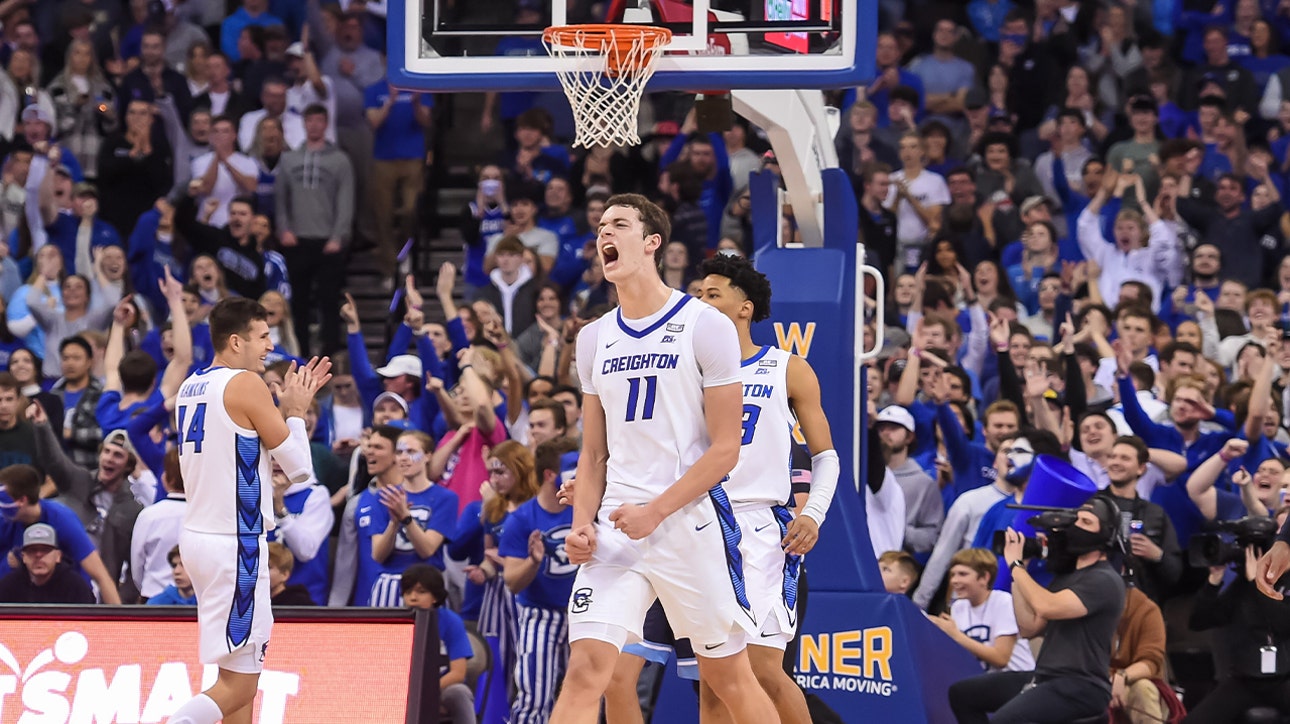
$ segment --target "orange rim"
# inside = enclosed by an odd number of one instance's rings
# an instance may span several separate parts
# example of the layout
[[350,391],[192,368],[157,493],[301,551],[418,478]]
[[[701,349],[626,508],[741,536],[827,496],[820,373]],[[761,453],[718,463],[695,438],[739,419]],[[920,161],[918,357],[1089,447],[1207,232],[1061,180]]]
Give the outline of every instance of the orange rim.
[[566,48],[578,48],[605,54],[607,67],[610,71],[637,70],[652,62],[654,56],[650,53],[631,53],[638,40],[643,40],[642,49],[651,50],[670,41],[673,34],[669,29],[655,26],[618,24],[581,24],[548,27],[544,30],[543,39],[547,44]]

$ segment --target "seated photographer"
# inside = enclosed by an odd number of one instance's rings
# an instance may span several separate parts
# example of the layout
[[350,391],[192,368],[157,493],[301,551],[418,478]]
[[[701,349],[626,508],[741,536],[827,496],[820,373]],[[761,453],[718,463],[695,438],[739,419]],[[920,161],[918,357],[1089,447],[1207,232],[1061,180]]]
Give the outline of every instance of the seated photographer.
[[1019,638],[1045,637],[1033,672],[1008,671],[985,674],[955,683],[949,690],[949,702],[959,724],[1048,724],[1062,724],[1105,712],[1113,695],[1107,673],[1110,669],[1112,641],[1124,607],[1125,589],[1119,573],[1105,560],[1120,527],[1120,513],[1109,500],[1096,496],[1078,510],[1074,523],[1052,530],[1048,535],[1048,567],[1057,575],[1045,590],[1029,575],[1022,560],[1025,538],[1011,528],[1006,531],[1004,557],[1013,575],[1012,593]]
[[1208,583],[1198,592],[1189,625],[1196,632],[1223,627],[1223,635],[1214,641],[1227,646],[1230,668],[1217,687],[1192,710],[1185,720],[1186,724],[1197,724],[1238,721],[1247,709],[1255,707],[1275,708],[1282,716],[1290,714],[1290,617],[1286,616],[1285,602],[1263,595],[1255,584],[1258,564],[1258,552],[1253,545],[1245,547],[1243,564],[1234,561],[1237,575],[1224,590],[1223,583],[1228,565],[1211,566]]
[[1122,533],[1126,536],[1125,565],[1130,580],[1158,605],[1183,574],[1183,559],[1172,522],[1162,507],[1142,498],[1137,491],[1138,480],[1147,470],[1149,450],[1140,437],[1122,436],[1116,440],[1107,458],[1106,469],[1111,485],[1095,495],[1114,504],[1120,511]]

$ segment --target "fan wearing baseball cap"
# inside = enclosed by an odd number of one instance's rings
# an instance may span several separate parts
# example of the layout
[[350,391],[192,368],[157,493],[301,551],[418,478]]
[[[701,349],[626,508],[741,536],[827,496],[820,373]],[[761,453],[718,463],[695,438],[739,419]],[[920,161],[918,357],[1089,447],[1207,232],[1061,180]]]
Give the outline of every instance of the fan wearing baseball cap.
[[904,495],[906,516],[904,543],[906,549],[915,554],[929,554],[936,542],[944,517],[944,506],[937,484],[909,454],[915,435],[915,423],[912,415],[905,407],[890,405],[879,412],[875,422],[887,466],[893,474]]
[[63,562],[55,529],[48,524],[38,523],[28,527],[23,534],[21,553],[22,565],[0,580],[0,603],[15,604],[94,604],[95,600],[89,584],[67,564]]

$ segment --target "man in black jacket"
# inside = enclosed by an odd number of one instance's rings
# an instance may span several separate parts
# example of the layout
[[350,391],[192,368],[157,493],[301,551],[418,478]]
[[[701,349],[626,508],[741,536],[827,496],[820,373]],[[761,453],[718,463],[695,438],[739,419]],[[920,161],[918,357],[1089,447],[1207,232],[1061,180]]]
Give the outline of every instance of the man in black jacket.
[[22,566],[12,571],[0,581],[0,603],[13,604],[93,604],[95,600],[92,590],[84,578],[62,560],[54,528],[46,524],[38,523],[28,527],[24,533],[21,554]]
[[508,235],[499,240],[493,251],[497,267],[489,274],[490,286],[480,289],[477,299],[491,303],[502,316],[505,329],[513,338],[521,334],[536,320],[536,302],[539,284],[523,261],[524,245],[518,237]]
[[1171,521],[1162,507],[1140,497],[1136,488],[1138,480],[1146,471],[1149,455],[1148,446],[1139,437],[1123,436],[1116,440],[1109,454],[1105,466],[1111,484],[1096,495],[1114,503],[1129,524],[1125,539],[1125,567],[1137,587],[1157,604],[1162,605],[1167,594],[1183,573],[1183,556]]
[[[241,296],[256,300],[266,289],[264,252],[250,234],[250,225],[254,211],[252,200],[246,197],[238,197],[229,202],[228,225],[222,228],[211,226],[197,218],[197,207],[194,197],[197,181],[189,185],[188,193],[178,204],[174,216],[176,228],[192,248],[194,255],[203,254],[213,257],[223,271],[228,289]],[[207,215],[215,209],[209,207],[202,210]]]
[[867,262],[880,269],[888,287],[894,283],[891,273],[896,260],[897,242],[896,230],[897,222],[895,213],[883,205],[889,192],[891,167],[883,162],[869,162],[862,167],[860,172],[859,199],[859,225],[861,241],[866,247]]
[[162,96],[172,97],[185,124],[192,109],[192,99],[187,80],[184,75],[169,67],[165,60],[165,35],[162,30],[154,28],[145,31],[141,38],[139,66],[123,77],[118,98],[118,116],[124,118],[130,100],[140,100],[151,102]]

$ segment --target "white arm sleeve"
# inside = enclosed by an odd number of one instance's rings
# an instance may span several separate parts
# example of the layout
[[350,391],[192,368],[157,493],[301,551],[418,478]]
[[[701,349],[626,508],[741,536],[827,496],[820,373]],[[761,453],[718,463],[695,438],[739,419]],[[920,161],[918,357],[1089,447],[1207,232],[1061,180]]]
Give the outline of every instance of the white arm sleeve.
[[835,492],[840,473],[840,463],[836,450],[827,450],[812,456],[812,473],[809,496],[800,514],[811,518],[822,527]]
[[738,334],[732,321],[713,307],[707,307],[697,318],[695,322],[696,328],[693,336],[695,357],[703,378],[703,387],[708,388],[738,383],[740,379],[741,358]]
[[314,476],[312,458],[304,420],[297,417],[289,417],[286,422],[291,434],[280,445],[269,451],[271,456],[281,467],[293,484],[307,481]]

